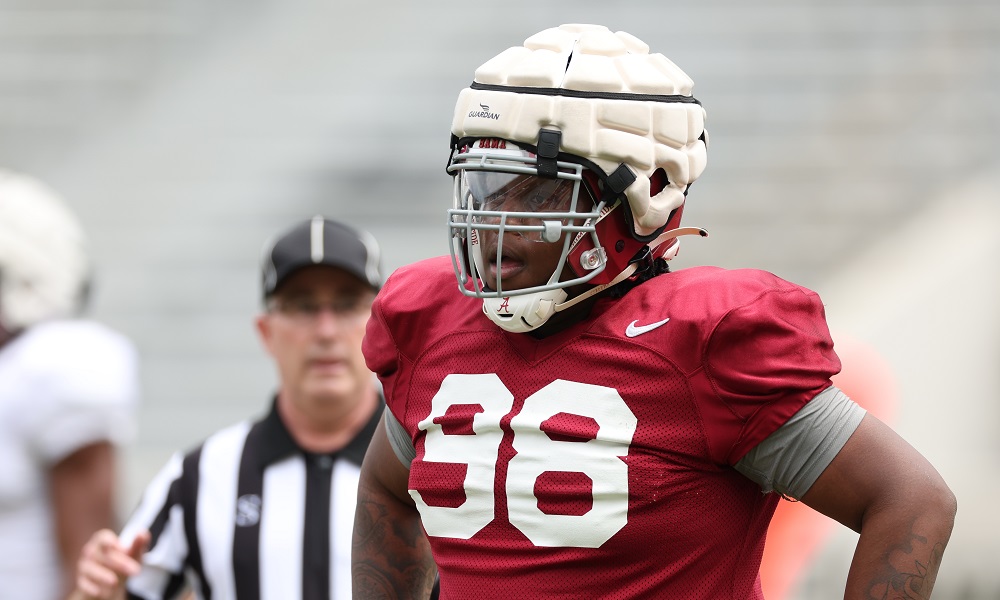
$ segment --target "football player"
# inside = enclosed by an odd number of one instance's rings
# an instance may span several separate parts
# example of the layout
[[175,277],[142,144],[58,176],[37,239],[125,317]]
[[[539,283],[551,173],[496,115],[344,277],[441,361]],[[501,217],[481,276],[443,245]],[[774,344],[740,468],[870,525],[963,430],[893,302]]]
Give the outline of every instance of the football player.
[[[661,598],[749,600],[762,598],[759,567],[769,521],[781,497],[800,500],[860,533],[844,597],[884,597],[903,588],[915,598],[928,598],[953,524],[956,499],[935,469],[916,450],[831,384],[840,367],[818,294],[763,271],[700,267],[669,271],[680,237],[707,233],[680,224],[687,193],[706,165],[705,111],[692,94],[692,81],[680,68],[637,38],[599,26],[567,25],[542,31],[484,63],[459,96],[453,119],[449,171],[454,179],[453,208],[447,213],[452,255],[398,269],[376,298],[363,347],[369,366],[382,380],[389,409],[365,459],[359,493],[353,561],[356,598],[400,598],[425,596],[437,568],[442,598]],[[419,535],[422,526],[428,537],[433,563]]]
[[0,599],[35,599],[64,597],[74,581],[74,568],[81,548],[93,531],[115,525],[116,460],[115,446],[132,438],[138,397],[138,358],[133,344],[119,333],[95,321],[79,318],[91,279],[85,235],[79,223],[56,192],[33,177],[0,168],[0,466]]

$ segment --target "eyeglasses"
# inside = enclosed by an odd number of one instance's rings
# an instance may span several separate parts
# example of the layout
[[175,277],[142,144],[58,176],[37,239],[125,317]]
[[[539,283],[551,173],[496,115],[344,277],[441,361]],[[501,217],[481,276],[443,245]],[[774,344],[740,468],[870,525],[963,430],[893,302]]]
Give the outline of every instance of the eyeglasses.
[[275,298],[268,302],[267,307],[268,312],[276,312],[293,320],[306,322],[316,320],[323,312],[328,312],[341,319],[353,319],[367,315],[370,310],[372,301],[370,297],[362,295],[344,295],[327,301],[307,296],[296,296],[288,298]]

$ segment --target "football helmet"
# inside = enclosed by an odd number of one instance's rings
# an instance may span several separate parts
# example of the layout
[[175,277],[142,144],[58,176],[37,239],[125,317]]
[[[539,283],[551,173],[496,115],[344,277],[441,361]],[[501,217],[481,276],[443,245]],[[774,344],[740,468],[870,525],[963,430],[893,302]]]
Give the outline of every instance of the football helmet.
[[[679,235],[708,235],[703,229],[679,227],[688,186],[704,171],[707,158],[705,111],[691,93],[693,81],[663,54],[649,54],[649,47],[635,36],[596,25],[564,25],[532,35],[522,46],[510,48],[478,67],[473,83],[460,93],[455,109],[448,172],[454,176],[453,208],[449,211],[449,237],[454,268],[462,293],[484,299],[483,309],[489,318],[508,331],[525,332],[541,326],[554,314],[633,275],[641,261],[676,256]],[[504,235],[515,235],[544,243],[562,243],[561,261],[545,284],[519,289],[506,289],[503,282],[502,251]],[[481,240],[486,230],[501,239],[493,255],[484,258]],[[496,262],[496,285],[487,288],[483,276],[486,261]],[[569,300],[565,289],[582,284],[595,286]]]
[[55,192],[43,183],[26,175],[0,169],[0,323],[8,332],[14,332],[46,319],[70,316],[82,307],[89,284],[90,269],[84,233],[78,221]]

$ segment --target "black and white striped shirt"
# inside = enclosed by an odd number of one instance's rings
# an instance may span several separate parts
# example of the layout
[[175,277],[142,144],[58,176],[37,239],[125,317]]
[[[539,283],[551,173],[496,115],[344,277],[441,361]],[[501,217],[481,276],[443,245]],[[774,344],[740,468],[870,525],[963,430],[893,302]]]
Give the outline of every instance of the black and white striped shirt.
[[129,544],[139,530],[148,529],[153,534],[149,550],[143,558],[143,570],[127,582],[128,597],[153,600],[177,597],[187,579],[200,600],[345,600],[351,597],[351,542],[360,467],[366,449],[383,410],[384,403],[354,440],[339,452],[328,455],[309,454],[297,446],[273,406],[263,420],[243,422],[218,431],[187,455],[175,455],[146,488],[142,501],[121,533],[122,543]]

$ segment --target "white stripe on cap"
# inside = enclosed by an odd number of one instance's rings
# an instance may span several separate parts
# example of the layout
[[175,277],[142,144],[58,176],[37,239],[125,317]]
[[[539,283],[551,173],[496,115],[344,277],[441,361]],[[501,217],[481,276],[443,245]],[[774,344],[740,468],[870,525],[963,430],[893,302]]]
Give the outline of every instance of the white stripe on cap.
[[366,250],[366,259],[365,272],[369,283],[374,287],[381,287],[381,274],[379,270],[380,258],[380,248],[376,240],[373,235],[366,231],[359,231],[359,238]]
[[321,263],[324,258],[324,217],[316,215],[311,221],[310,240],[311,260],[315,263]]

